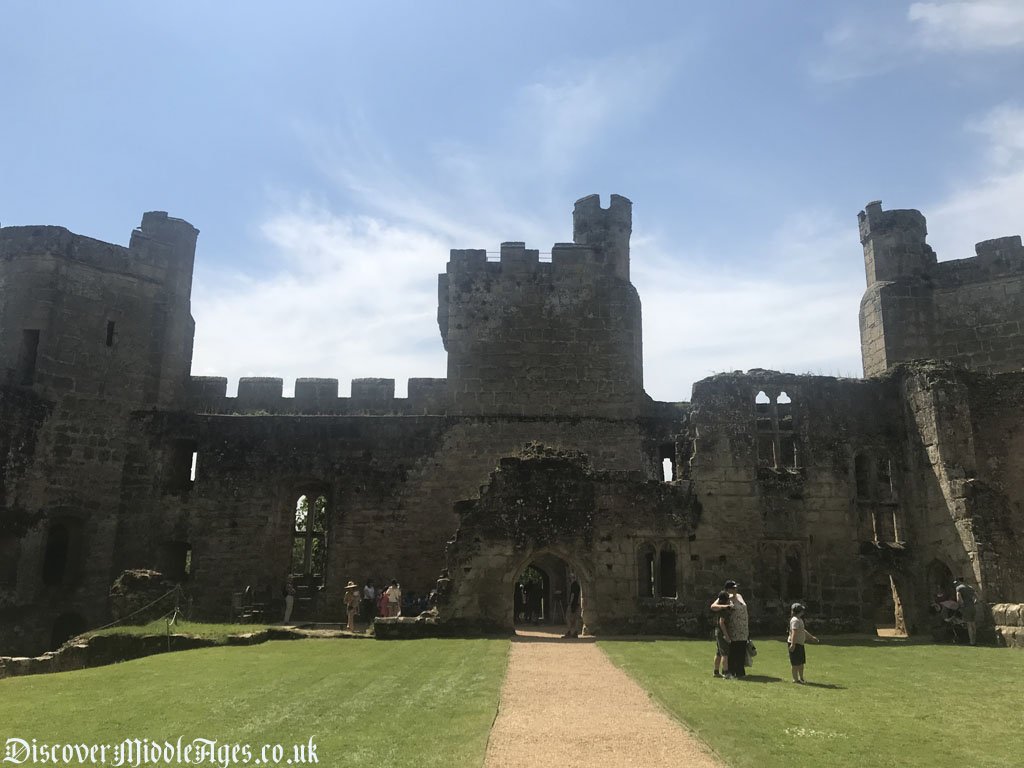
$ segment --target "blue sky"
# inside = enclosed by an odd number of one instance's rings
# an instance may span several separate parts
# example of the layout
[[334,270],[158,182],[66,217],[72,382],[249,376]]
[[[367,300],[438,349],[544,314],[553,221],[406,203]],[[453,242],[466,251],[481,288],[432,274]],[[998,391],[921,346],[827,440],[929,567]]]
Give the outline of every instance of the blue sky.
[[855,214],[870,200],[923,211],[940,260],[971,256],[975,241],[1024,231],[1024,2],[648,2],[307,2],[45,3],[8,0],[0,11],[5,42],[0,52],[0,223],[62,225],[82,234],[124,244],[145,210],[167,210],[201,229],[192,309],[197,322],[194,373],[226,376],[277,375],[339,377],[344,395],[353,376],[395,377],[444,376],[445,358],[436,325],[436,280],[452,247],[496,247],[503,240],[523,240],[542,251],[571,238],[571,204],[586,193],[620,193],[634,200],[632,274],[644,304],[645,385],[657,400],[688,400],[692,382],[715,372],[756,367],[825,374],[860,375],[857,309],[865,282]]

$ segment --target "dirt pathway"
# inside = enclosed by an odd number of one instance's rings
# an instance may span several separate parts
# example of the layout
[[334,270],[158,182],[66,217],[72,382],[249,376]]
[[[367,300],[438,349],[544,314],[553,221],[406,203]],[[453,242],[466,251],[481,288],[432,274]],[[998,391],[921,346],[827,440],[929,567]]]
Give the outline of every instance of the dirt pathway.
[[649,699],[649,695],[611,662],[590,639],[563,640],[554,635],[537,632],[519,633],[512,645],[507,675],[502,690],[498,715],[492,728],[484,768],[568,768],[576,765],[591,768],[658,768],[667,767],[724,768],[724,764],[711,754],[707,747]]

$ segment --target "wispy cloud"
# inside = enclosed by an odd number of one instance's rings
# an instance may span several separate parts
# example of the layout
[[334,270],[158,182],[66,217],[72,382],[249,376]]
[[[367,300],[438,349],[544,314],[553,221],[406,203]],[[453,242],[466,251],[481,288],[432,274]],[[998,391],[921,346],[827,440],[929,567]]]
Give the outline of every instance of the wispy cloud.
[[342,379],[341,394],[346,395],[348,379],[363,377],[397,378],[400,393],[409,377],[444,377],[446,364],[436,325],[437,292],[435,275],[444,269],[446,248],[436,236],[415,227],[398,226],[364,216],[340,216],[304,203],[267,221],[262,231],[279,259],[277,270],[256,280],[244,274],[217,274],[198,269],[193,304],[197,327],[193,372],[198,375],[227,375],[233,390],[239,376],[268,375],[285,377],[286,392],[291,390],[295,377],[332,377]]
[[905,62],[913,52],[907,45],[905,22],[890,10],[883,20],[872,14],[849,15],[824,32],[821,47],[811,61],[810,72],[813,79],[825,83],[838,83],[883,74],[896,68]]
[[860,376],[858,310],[864,279],[854,221],[838,221],[826,212],[799,216],[783,223],[766,244],[757,270],[738,272],[728,266],[734,254],[718,253],[714,259],[699,255],[668,255],[656,243],[634,242],[633,279],[641,296],[644,312],[645,387],[654,398],[666,400],[689,399],[692,382],[719,372],[760,367],[799,373],[847,376]]
[[969,2],[914,2],[909,9],[906,17],[914,25],[915,43],[927,49],[942,50],[976,51],[1020,46],[1024,45],[1024,5],[1018,0],[973,0]]
[[968,2],[916,2],[904,7],[895,3],[884,9],[873,8],[851,11],[824,33],[821,48],[810,66],[814,79],[825,82],[846,81],[883,74],[940,53],[955,53],[967,54],[1024,48],[1024,5],[1018,0],[972,0]]
[[[279,212],[263,223],[262,233],[277,261],[259,279],[243,274],[212,274],[199,267],[193,304],[197,330],[193,371],[200,375],[226,375],[233,381],[245,375],[276,375],[285,378],[286,393],[297,376],[330,376],[345,380],[367,376],[395,377],[401,394],[407,377],[445,376],[446,362],[436,323],[436,274],[444,270],[449,247],[495,247],[504,239],[524,239],[545,251],[554,241],[571,239],[571,196],[558,191],[575,164],[622,121],[642,119],[671,75],[678,54],[661,48],[641,55],[575,62],[523,86],[498,125],[489,147],[468,148],[448,139],[435,145],[426,167],[408,171],[391,155],[367,117],[355,110],[342,130],[331,134],[309,124],[294,126],[316,164],[364,213],[340,215],[323,204],[278,199]],[[558,207],[537,201],[542,191],[558,199]]]
[[1021,233],[1024,228],[1024,106],[1004,103],[980,118],[968,121],[966,129],[980,136],[989,160],[988,166],[981,169],[977,175],[956,181],[945,196],[924,213],[928,216],[930,240],[942,259],[963,258],[974,255],[974,244],[982,240]]

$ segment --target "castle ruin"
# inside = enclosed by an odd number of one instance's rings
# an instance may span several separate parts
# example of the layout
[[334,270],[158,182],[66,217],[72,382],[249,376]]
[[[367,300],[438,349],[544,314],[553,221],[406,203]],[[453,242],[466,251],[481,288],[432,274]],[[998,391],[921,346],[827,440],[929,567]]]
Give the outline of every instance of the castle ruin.
[[934,594],[962,574],[988,605],[1024,602],[1024,255],[1020,237],[985,241],[972,258],[937,263],[921,214],[869,204],[859,218],[868,283],[860,313],[865,380],[754,371],[719,374],[695,383],[689,402],[656,402],[644,393],[640,299],[629,280],[631,201],[613,194],[606,209],[594,194],[575,203],[572,243],[553,245],[549,262],[520,242],[503,242],[499,261],[482,250],[454,250],[438,283],[438,324],[448,361],[446,379],[410,379],[407,398],[396,398],[393,379],[355,379],[344,396],[336,379],[298,379],[289,398],[280,378],[243,378],[231,398],[224,378],[190,376],[193,333],[190,298],[197,229],[162,212],[147,212],[125,248],[45,226],[0,228],[0,505],[0,653],[33,654],[110,619],[110,584],[125,569],[150,568],[185,586],[197,618],[227,620],[234,594],[247,587],[277,615],[285,578],[296,578],[301,620],[338,621],[345,581],[401,579],[404,589],[426,594],[444,568],[452,582],[440,616],[460,632],[511,630],[514,583],[529,565],[544,575],[545,599],[555,607],[571,570],[582,582],[585,625],[594,633],[700,634],[706,630],[706,605],[727,577],[740,580],[757,626],[779,632],[791,602],[800,600],[833,631],[870,630],[881,624],[923,634]]

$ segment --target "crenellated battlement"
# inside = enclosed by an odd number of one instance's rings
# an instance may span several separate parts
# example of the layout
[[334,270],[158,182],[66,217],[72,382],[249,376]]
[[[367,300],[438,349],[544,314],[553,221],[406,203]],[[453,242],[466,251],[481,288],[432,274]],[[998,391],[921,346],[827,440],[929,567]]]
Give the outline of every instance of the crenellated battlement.
[[632,203],[625,197],[613,194],[607,209],[601,207],[599,195],[594,194],[576,201],[573,213],[573,243],[556,243],[552,247],[550,260],[542,260],[540,250],[528,249],[523,241],[509,241],[501,243],[498,260],[489,260],[487,251],[480,249],[452,249],[446,271],[448,275],[463,274],[480,274],[494,277],[505,274],[537,273],[557,277],[564,275],[579,277],[581,271],[590,271],[597,275],[609,270],[622,279],[629,281],[629,240],[631,233]]
[[872,201],[858,216],[861,241],[864,249],[867,284],[860,311],[862,354],[866,375],[878,375],[899,362],[928,358],[953,360],[974,369],[1002,372],[1018,369],[1024,360],[1024,341],[1018,320],[1024,313],[1024,250],[1020,236],[1004,237],[978,242],[973,257],[939,262],[934,251],[926,243],[927,229],[925,217],[917,210],[883,210],[879,201]]
[[632,224],[632,202],[623,196],[611,194],[608,209],[601,208],[599,195],[594,194],[578,199],[575,204],[573,214],[573,239],[576,244],[590,246],[603,255],[605,260],[622,279],[629,281],[629,263],[630,255],[629,246]]
[[470,275],[477,274],[495,278],[501,275],[532,273],[551,276],[554,280],[564,275],[579,278],[581,271],[597,275],[602,274],[607,261],[603,252],[592,247],[575,243],[557,243],[552,246],[549,260],[542,259],[540,250],[526,248],[524,242],[502,242],[499,259],[489,261],[487,251],[480,249],[452,249],[446,271],[448,275]]
[[408,380],[408,396],[404,398],[395,397],[395,379],[362,378],[351,380],[350,397],[339,397],[339,380],[332,378],[299,378],[295,380],[294,396],[284,396],[284,379],[276,377],[244,377],[239,380],[237,395],[231,398],[227,394],[228,379],[224,377],[192,376],[188,390],[188,407],[196,412],[247,415],[286,414],[324,415],[441,415],[446,412],[448,388],[446,379],[426,378],[412,378]]
[[102,270],[157,281],[165,279],[170,271],[186,272],[191,275],[198,230],[186,221],[168,216],[166,212],[148,212],[143,215],[142,224],[132,232],[129,247],[117,245],[74,233],[64,227],[54,226],[16,226],[0,228],[0,261],[12,261],[16,259],[48,257],[76,262]]

